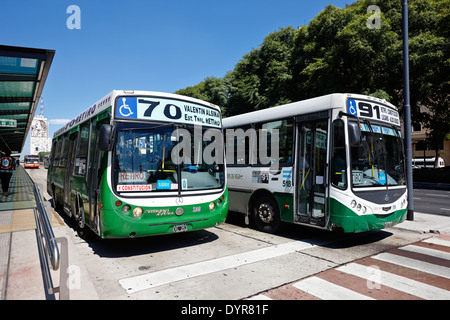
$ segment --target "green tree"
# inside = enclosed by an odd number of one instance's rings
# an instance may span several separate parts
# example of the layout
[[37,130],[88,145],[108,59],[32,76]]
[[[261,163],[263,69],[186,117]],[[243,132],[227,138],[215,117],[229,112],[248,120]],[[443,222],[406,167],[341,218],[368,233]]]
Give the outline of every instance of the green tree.
[[[403,104],[402,15],[401,0],[360,0],[345,8],[338,8],[330,4],[306,25],[297,28],[289,27],[283,28],[268,35],[259,47],[246,54],[223,79],[209,78],[194,87],[189,87],[177,92],[213,102],[222,107],[226,116],[234,115],[335,92],[350,92],[371,95],[386,99],[401,108]],[[441,141],[450,131],[449,85],[450,63],[449,27],[450,23],[450,0],[409,0],[410,99],[413,123],[423,123],[429,130],[429,141]],[[420,110],[420,106],[425,106],[432,112],[423,114]],[[375,15],[370,6],[378,7],[379,16]],[[376,25],[369,25],[373,19],[378,19]]]
[[213,77],[209,77],[202,82],[194,86],[187,87],[187,88],[176,91],[177,94],[183,95],[207,101],[222,107],[222,113],[225,109],[224,106],[228,105],[229,86],[226,79],[221,79]]
[[230,85],[230,97],[228,103],[228,115],[262,109],[285,103],[291,102],[293,89],[292,86],[292,50],[295,31],[294,27],[287,27],[279,30],[268,35],[264,40],[263,44],[258,48],[245,55],[241,61],[236,65],[235,69],[226,76]]

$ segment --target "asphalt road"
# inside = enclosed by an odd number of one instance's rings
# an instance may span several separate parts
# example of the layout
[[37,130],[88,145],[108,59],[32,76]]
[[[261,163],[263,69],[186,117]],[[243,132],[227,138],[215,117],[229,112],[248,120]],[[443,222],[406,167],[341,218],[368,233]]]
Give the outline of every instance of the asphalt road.
[[417,188],[413,190],[414,210],[416,212],[441,215],[450,216],[450,190],[442,190],[422,189]]
[[[244,299],[258,293],[341,266],[354,261],[426,239],[429,235],[392,228],[358,234],[339,234],[296,225],[287,225],[283,231],[275,235],[263,233],[245,226],[243,215],[230,213],[226,223],[214,228],[194,232],[134,239],[106,240],[94,239],[87,242],[79,238],[74,230],[73,222],[61,214],[67,225],[56,231],[69,239],[70,267],[83,275],[79,286],[71,289],[71,297],[77,296],[78,291],[83,299],[91,299],[83,291],[86,287],[83,281],[88,278],[88,285],[95,288],[95,299],[168,300],[233,300]],[[416,211],[448,215],[449,191],[421,190],[415,190]],[[46,191],[45,181],[46,169],[28,170],[35,181],[44,186],[40,189]]]

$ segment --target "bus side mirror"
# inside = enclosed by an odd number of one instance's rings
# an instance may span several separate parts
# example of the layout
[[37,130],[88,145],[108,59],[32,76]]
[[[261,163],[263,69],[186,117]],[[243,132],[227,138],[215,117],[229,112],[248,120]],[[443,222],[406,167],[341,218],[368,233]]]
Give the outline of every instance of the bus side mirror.
[[107,124],[103,124],[100,129],[98,137],[98,148],[102,151],[111,151],[113,146],[113,141],[114,129],[111,125]]
[[349,139],[351,147],[359,147],[361,144],[361,131],[358,123],[354,122],[349,122],[348,127],[349,135]]

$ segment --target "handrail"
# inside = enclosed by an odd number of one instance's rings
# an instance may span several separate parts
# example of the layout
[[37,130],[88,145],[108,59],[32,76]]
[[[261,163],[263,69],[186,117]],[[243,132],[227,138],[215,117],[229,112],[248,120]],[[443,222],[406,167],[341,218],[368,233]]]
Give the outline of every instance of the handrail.
[[45,254],[45,246],[43,242],[43,234],[39,219],[39,215],[38,211],[35,207],[34,210],[34,214],[36,223],[37,233],[37,237],[38,247],[40,259],[43,265],[43,271],[46,289],[48,293],[49,294],[53,294],[55,293],[51,276],[50,272],[50,268],[48,262],[47,256]]
[[34,208],[34,213],[36,222],[37,234],[37,240],[39,248],[39,252],[43,266],[43,270],[47,292],[53,294],[59,292],[59,288],[54,288],[50,272],[49,261],[54,271],[59,270],[60,258],[59,249],[46,211],[43,202],[40,192],[36,183],[34,181],[34,192],[37,208]]
[[39,215],[41,231],[39,234],[41,234],[45,240],[45,251],[54,271],[59,270],[60,256],[59,251],[55,237],[45,208],[43,202],[40,192],[38,188],[37,183],[33,182],[34,184],[34,193],[35,195],[37,208]]
[[[37,183],[32,180],[30,174],[24,170],[33,184],[33,188],[36,204],[36,208],[34,208],[34,214],[36,225],[38,250],[43,269],[44,281],[46,288],[47,294],[53,295],[59,292],[59,300],[70,300],[70,291],[67,283],[68,281],[68,242],[65,237],[55,238],[53,231],[47,212],[52,212],[48,201],[44,203]],[[50,264],[54,271],[61,269],[59,273],[59,287],[54,287],[51,275]],[[61,255],[57,243],[60,243],[62,252],[62,257]]]

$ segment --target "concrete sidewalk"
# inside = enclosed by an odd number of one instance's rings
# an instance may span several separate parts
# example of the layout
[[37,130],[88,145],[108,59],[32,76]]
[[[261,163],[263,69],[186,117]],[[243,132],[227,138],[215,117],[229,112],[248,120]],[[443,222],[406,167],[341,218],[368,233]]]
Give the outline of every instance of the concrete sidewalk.
[[411,231],[421,233],[426,233],[441,234],[450,235],[450,217],[448,216],[414,212],[414,221],[405,221],[393,227],[398,229]]
[[[9,260],[6,285],[3,300],[59,300],[59,293],[52,295],[46,293],[44,282],[44,278],[36,240],[36,230],[29,230],[25,231],[11,232]],[[53,230],[56,238],[65,238],[69,241],[67,248],[63,248],[59,245],[61,256],[68,255],[68,268],[64,271],[68,273],[67,285],[69,286],[70,300],[99,300],[98,295],[81,258],[78,253],[74,243],[71,239],[70,230],[66,225],[61,226],[53,226]],[[60,286],[59,279],[63,268],[56,271],[51,270],[53,285],[56,288]]]
[[[10,182],[9,195],[0,197],[0,300],[45,300],[58,299],[60,294],[50,295],[46,293],[42,268],[37,242],[37,233],[34,212],[36,205],[34,194],[34,184],[23,167],[19,166],[14,172]],[[99,299],[93,285],[89,280],[88,274],[69,234],[70,230],[58,214],[52,209],[47,213],[56,238],[67,238],[69,247],[63,253],[60,246],[60,255],[68,255],[69,270],[67,270],[72,287],[81,288],[81,290],[70,290],[70,299]],[[51,271],[54,288],[59,286],[59,277],[62,270]],[[42,198],[49,199],[48,195]]]

